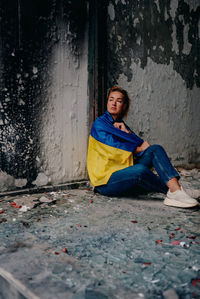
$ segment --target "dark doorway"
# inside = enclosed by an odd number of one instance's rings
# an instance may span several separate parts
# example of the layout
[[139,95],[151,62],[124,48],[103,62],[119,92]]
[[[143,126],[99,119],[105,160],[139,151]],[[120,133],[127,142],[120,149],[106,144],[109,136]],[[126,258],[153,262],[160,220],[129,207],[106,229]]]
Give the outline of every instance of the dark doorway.
[[107,31],[106,27],[107,21],[107,1],[89,0],[89,51],[88,49],[89,57],[88,69],[89,73],[89,102],[90,100],[89,108],[90,126],[94,120],[105,111],[106,105],[107,83],[107,67],[106,69],[107,61]]

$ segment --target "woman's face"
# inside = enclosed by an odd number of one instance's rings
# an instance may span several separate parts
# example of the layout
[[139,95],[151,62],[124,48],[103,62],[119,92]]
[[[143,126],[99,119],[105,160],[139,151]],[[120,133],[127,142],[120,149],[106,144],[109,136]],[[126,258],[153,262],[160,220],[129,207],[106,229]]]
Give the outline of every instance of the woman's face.
[[120,116],[126,107],[126,104],[124,102],[124,97],[122,93],[117,91],[112,91],[114,92],[111,92],[108,98],[107,105],[107,110],[112,116],[115,120]]

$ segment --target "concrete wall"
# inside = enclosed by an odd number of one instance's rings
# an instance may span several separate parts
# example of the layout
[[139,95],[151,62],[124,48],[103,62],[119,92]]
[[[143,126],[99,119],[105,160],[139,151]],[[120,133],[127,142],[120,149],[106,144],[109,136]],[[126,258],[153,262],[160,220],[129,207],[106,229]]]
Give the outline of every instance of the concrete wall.
[[86,177],[86,158],[88,127],[88,96],[87,92],[88,80],[87,62],[88,42],[88,10],[86,1],[77,0],[73,1],[55,0],[31,1],[21,0],[15,1],[9,0],[0,2],[0,15],[1,19],[0,32],[0,145],[0,191],[4,191],[24,187],[38,186],[50,184],[64,183],[68,181],[79,180]]
[[[199,148],[200,136],[199,132],[200,122],[199,114],[200,110],[200,5],[198,0],[132,0],[89,1],[75,0],[36,0],[32,1],[22,0],[0,1],[0,175],[0,192],[20,188],[62,183],[86,178],[86,157],[89,122],[88,107],[89,103],[88,88],[88,57],[96,63],[90,63],[90,83],[95,82],[93,89],[98,95],[103,94],[104,84],[97,84],[106,78],[105,65],[107,61],[108,87],[117,83],[128,90],[132,99],[132,103],[128,119],[128,123],[138,134],[151,143],[160,143],[165,147],[175,164],[197,163],[200,158]],[[99,11],[108,5],[107,25],[101,23]],[[90,47],[88,56],[88,24],[89,20],[88,7],[93,7],[90,12]],[[95,106],[103,100],[94,94]],[[103,38],[104,33],[107,27],[107,40]],[[103,57],[107,45],[107,54],[104,61]]]
[[200,15],[200,2],[193,0],[164,0],[144,1],[110,0],[108,7],[108,87],[117,84],[128,90],[132,100],[127,122],[141,137],[153,144],[157,143],[163,145],[176,165],[200,162],[200,152],[199,148],[200,138],[199,130],[200,126]]

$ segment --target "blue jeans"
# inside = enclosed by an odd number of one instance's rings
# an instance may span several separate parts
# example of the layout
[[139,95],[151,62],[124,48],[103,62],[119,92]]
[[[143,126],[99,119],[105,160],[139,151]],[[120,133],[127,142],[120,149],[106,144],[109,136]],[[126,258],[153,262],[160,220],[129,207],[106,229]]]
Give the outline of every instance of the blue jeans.
[[[180,179],[179,175],[172,165],[165,151],[162,146],[158,145],[152,145],[148,147],[134,165],[115,172],[111,176],[107,184],[96,187],[95,186],[95,190],[99,193],[103,195],[112,196],[118,196],[126,194],[130,194],[141,189],[152,192],[156,192],[167,193],[168,189],[166,184],[170,179],[175,178]],[[158,175],[155,175],[151,170],[152,167],[154,167]]]

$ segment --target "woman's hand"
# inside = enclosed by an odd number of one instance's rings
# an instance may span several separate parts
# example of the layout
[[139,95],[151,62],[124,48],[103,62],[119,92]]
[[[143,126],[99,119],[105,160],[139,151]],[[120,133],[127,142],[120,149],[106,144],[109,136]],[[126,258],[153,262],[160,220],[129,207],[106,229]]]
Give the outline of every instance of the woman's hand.
[[134,154],[138,154],[143,151],[147,149],[150,145],[147,141],[144,141],[141,146],[138,146],[135,151]]
[[112,125],[114,125],[114,127],[120,129],[120,130],[125,132],[129,134],[130,134],[132,133],[128,130],[123,122],[116,122]]

